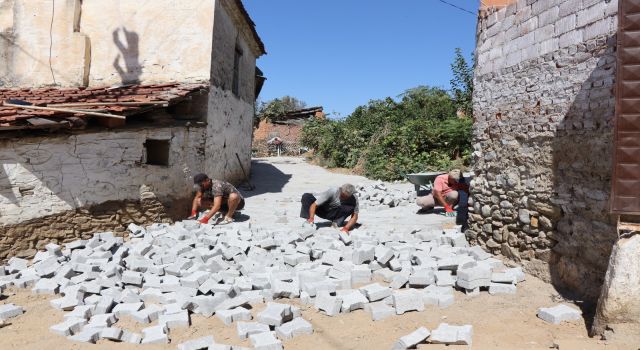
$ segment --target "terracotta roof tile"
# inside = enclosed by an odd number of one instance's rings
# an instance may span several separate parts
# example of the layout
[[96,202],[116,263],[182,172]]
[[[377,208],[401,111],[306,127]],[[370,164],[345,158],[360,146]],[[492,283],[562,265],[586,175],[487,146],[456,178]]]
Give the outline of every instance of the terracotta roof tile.
[[[118,87],[99,87],[55,88],[51,87],[39,88],[0,89],[0,102],[12,102],[6,100],[18,100],[28,102],[35,106],[92,110],[114,114],[127,115],[133,115],[149,111],[152,108],[158,108],[180,102],[191,94],[208,90],[208,84],[204,83],[165,83],[163,84],[131,85]],[[85,118],[86,115],[69,112],[34,110],[5,106],[0,103],[0,132],[3,128],[12,130],[19,129],[21,125],[28,129],[30,125],[25,120],[34,117],[40,117],[45,116],[53,120],[63,121],[67,118],[75,115]],[[49,106],[64,103],[109,103],[109,105],[103,105],[76,107],[65,107]],[[163,102],[163,105],[113,105],[120,102]]]

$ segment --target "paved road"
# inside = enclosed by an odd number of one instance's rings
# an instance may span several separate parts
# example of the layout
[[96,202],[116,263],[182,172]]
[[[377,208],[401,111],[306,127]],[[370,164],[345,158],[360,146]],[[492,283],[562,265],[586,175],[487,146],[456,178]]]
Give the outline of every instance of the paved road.
[[[287,157],[255,158],[252,163],[251,180],[257,189],[251,191],[241,190],[246,199],[246,207],[239,220],[246,220],[252,224],[280,230],[299,228],[303,220],[299,218],[300,198],[304,192],[318,192],[332,186],[338,186],[349,181],[354,184],[374,182],[364,177],[332,173],[321,167],[309,164],[301,158]],[[382,209],[362,208],[359,221],[362,225],[359,230],[391,231],[400,232],[420,227],[436,226],[440,227],[444,224],[453,224],[453,219],[434,214],[416,214],[417,206],[412,205]],[[413,189],[413,185],[409,183],[389,185],[409,190]]]

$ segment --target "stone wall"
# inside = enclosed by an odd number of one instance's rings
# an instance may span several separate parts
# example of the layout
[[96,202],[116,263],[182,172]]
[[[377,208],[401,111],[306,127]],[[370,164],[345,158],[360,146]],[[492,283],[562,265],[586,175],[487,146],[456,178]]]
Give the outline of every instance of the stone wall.
[[140,81],[148,82],[189,81],[208,80],[210,70],[213,18],[215,1],[187,0],[174,1],[170,0],[139,1],[135,0],[70,0],[60,1],[0,0],[0,86],[13,87],[51,85],[69,86],[88,85],[103,86]]
[[477,42],[477,64],[474,75],[474,179],[471,187],[475,203],[470,219],[469,238],[491,251],[521,262],[529,271],[550,281],[560,288],[591,301],[596,300],[602,284],[612,246],[617,238],[614,223],[608,212],[612,158],[615,62],[615,35],[617,27],[617,1],[577,0],[520,0],[504,8],[484,13],[478,23]]
[[[139,201],[141,197],[141,188],[165,202],[173,198],[190,195],[193,174],[203,170],[205,137],[204,128],[174,127],[146,128],[104,132],[90,132],[72,135],[45,136],[0,140],[0,227],[89,207],[109,201]],[[169,141],[169,162],[168,166],[146,164],[147,151],[145,145],[148,139]]]

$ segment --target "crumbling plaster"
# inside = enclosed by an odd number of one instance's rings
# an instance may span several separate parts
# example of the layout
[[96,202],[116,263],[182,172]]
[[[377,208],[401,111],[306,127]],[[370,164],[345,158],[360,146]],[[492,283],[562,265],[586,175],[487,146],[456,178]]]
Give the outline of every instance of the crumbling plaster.
[[[5,226],[74,209],[112,201],[139,200],[141,196],[141,186],[145,186],[161,200],[173,197],[189,196],[191,192],[191,178],[195,172],[201,171],[204,161],[204,147],[205,139],[204,128],[168,127],[162,128],[115,131],[46,137],[33,137],[0,141],[0,226]],[[147,139],[170,140],[169,166],[145,165],[146,150],[144,144]]]

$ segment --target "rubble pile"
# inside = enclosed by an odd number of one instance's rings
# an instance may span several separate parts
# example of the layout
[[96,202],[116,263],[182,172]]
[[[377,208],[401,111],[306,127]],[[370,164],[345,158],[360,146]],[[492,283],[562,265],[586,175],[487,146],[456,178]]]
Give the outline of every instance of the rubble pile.
[[[183,221],[172,224],[154,224],[145,228],[131,224],[129,241],[108,232],[98,233],[90,239],[70,242],[63,247],[50,243],[30,261],[13,257],[6,266],[0,266],[0,289],[12,285],[21,288],[30,288],[35,293],[60,294],[59,298],[50,301],[52,307],[66,311],[64,322],[51,326],[50,331],[75,341],[94,343],[99,339],[138,343],[168,343],[172,329],[190,326],[190,314],[219,317],[227,326],[235,324],[239,339],[249,339],[256,348],[282,348],[282,340],[313,333],[313,326],[304,319],[297,307],[274,300],[299,298],[329,317],[362,309],[378,320],[408,312],[424,310],[427,304],[445,308],[454,302],[454,287],[474,295],[485,289],[491,294],[514,293],[516,284],[525,279],[521,268],[508,268],[479,247],[469,247],[463,233],[456,229],[415,229],[410,232],[354,232],[349,235],[330,228],[315,229],[309,225],[286,231],[252,228],[250,222],[223,226],[201,225],[195,221]],[[117,320],[126,316],[142,324],[158,323],[142,330],[141,334],[118,328]],[[211,336],[180,344],[181,349],[196,349],[215,342]],[[429,332],[422,331],[401,341],[408,346]],[[250,307],[267,302],[266,308],[253,319]],[[17,310],[7,308],[6,315],[17,316]]]
[[408,205],[414,203],[416,198],[416,194],[414,190],[401,190],[388,188],[384,182],[380,181],[372,184],[364,184],[360,183],[355,186],[357,191],[356,196],[358,197],[361,207],[365,208],[370,207],[394,207]]

